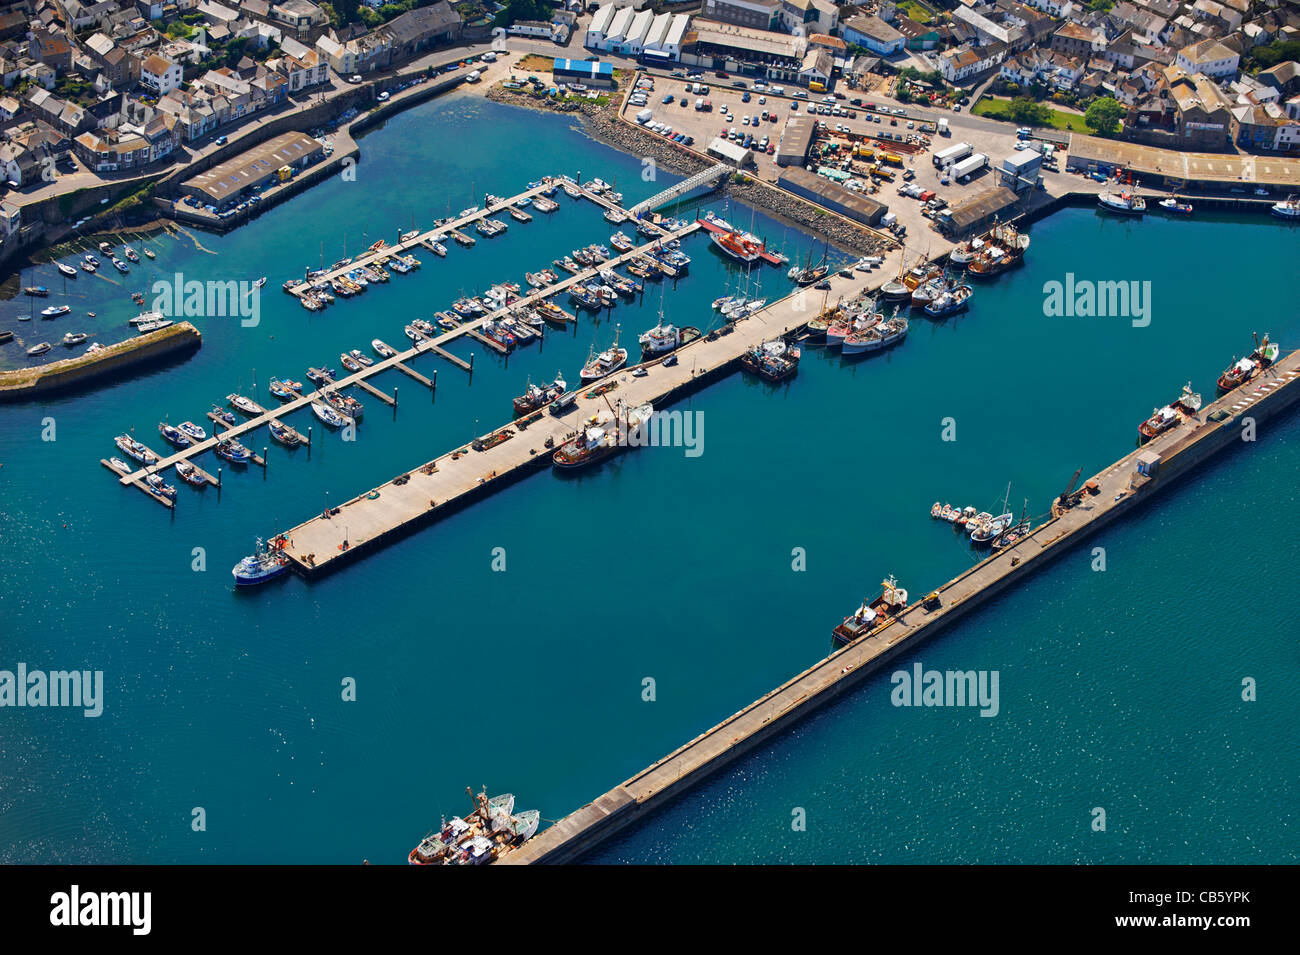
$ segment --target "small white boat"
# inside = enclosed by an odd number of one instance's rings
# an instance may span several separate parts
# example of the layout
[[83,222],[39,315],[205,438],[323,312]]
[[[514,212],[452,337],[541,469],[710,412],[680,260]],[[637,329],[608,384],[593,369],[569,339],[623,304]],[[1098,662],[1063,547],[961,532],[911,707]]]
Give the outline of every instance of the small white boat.
[[48,353],[52,347],[49,342],[42,342],[27,349],[28,356],[33,357],[37,357]]

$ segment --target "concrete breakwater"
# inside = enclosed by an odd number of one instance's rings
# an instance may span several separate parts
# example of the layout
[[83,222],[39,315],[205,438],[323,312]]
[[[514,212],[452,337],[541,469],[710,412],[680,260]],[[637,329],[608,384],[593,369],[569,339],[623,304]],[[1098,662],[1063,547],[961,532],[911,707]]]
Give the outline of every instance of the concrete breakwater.
[[502,859],[503,864],[565,863],[577,859],[635,821],[660,808],[821,707],[842,697],[890,662],[969,615],[1114,522],[1122,519],[1160,491],[1194,473],[1197,467],[1225,449],[1243,442],[1243,426],[1261,424],[1292,409],[1300,400],[1300,352],[1294,352],[1250,381],[1094,476],[1095,493],[1080,492],[1078,501],[1063,509],[1054,508],[1053,516],[1019,541],[1000,550],[878,626],[725,719],[655,763],[554,824]]
[[201,346],[201,333],[189,321],[180,323],[112,345],[97,352],[43,365],[0,372],[0,403],[30,400],[79,389],[98,381],[122,376],[128,371],[189,355]]

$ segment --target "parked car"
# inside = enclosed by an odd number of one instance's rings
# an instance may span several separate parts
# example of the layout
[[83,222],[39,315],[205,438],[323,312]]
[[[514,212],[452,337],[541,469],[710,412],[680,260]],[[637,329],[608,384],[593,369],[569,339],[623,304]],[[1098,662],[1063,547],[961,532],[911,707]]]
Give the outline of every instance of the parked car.
[[666,94],[663,98],[661,102],[666,105],[672,103],[675,98],[673,94]]
[[354,75],[348,78],[348,83],[358,84],[362,82],[363,80],[362,76],[358,75]]
[[214,141],[214,145],[220,146],[225,145],[228,141],[228,137],[224,135],[217,137]]

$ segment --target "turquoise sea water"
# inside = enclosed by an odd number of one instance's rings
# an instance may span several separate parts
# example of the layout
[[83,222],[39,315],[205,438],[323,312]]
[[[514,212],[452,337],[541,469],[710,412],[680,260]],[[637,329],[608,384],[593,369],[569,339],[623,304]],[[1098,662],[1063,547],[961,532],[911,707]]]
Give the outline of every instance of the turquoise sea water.
[[[705,454],[647,447],[570,481],[541,473],[314,584],[289,578],[254,593],[234,593],[228,571],[258,536],[299,522],[503,422],[526,377],[574,376],[589,347],[654,325],[659,292],[503,360],[479,353],[474,379],[430,356],[417,368],[440,373],[436,400],[399,373],[375,381],[400,392],[397,416],[371,398],[355,445],[316,432],[312,453],[271,448],[268,471],[227,472],[223,490],[182,491],[174,515],[115,483],[97,462],[128,427],[159,450],[158,420],[198,419],[227,393],[304,372],[378,336],[398,345],[402,326],[494,281],[513,279],[611,231],[592,206],[559,196],[561,211],[441,260],[421,251],[424,269],[313,316],[276,289],[282,279],[384,238],[561,170],[615,181],[631,203],[672,181],[642,182],[639,160],[592,143],[562,120],[458,97],[416,108],[366,137],[355,183],[332,180],[228,236],[163,241],[158,258],[108,295],[102,279],[78,278],[70,305],[98,312],[95,328],[119,328],[136,311],[125,295],[163,274],[217,280],[269,277],[258,328],[200,318],[204,348],[186,363],[92,393],[0,411],[0,519],[6,587],[0,597],[0,668],[103,669],[107,694],[103,717],[53,710],[0,710],[0,859],[11,861],[398,862],[440,815],[466,811],[465,785],[511,791],[549,820],[563,816],[826,653],[830,628],[889,572],[920,593],[969,565],[972,553],[927,514],[935,498],[990,509],[1006,495],[1040,514],[1078,466],[1088,475],[1131,448],[1137,423],[1190,379],[1208,396],[1219,371],[1266,329],[1289,350],[1300,340],[1291,273],[1297,232],[1272,223],[1200,215],[1192,222],[1121,222],[1074,210],[1035,225],[1028,266],[978,290],[970,314],[938,325],[919,318],[902,348],[855,363],[810,348],[794,381],[775,389],[735,375],[679,405],[703,413]],[[891,708],[886,674],[602,850],[595,861],[1292,861],[1298,856],[1294,814],[1295,628],[1286,609],[1300,547],[1276,522],[1295,504],[1300,418],[1289,416],[1105,536],[1109,569],[1094,574],[1082,549],[905,660],[929,667],[1000,670],[1001,714]],[[1152,323],[1043,317],[1042,282],[1078,277],[1152,282]],[[703,238],[692,239],[690,274],[661,298],[668,320],[704,326],[734,274]],[[758,214],[753,228],[797,258],[818,243]],[[0,326],[29,334],[15,318],[24,301],[0,304]],[[770,297],[789,287],[782,269],[758,273]],[[1092,807],[1108,809],[1108,833],[1089,832]],[[1259,680],[1259,702],[1239,702],[1244,676]],[[790,832],[794,806],[807,809],[808,831]],[[1223,276],[1252,275],[1250,298]],[[945,417],[956,419],[957,441],[939,440]],[[790,570],[794,547],[806,550],[807,572]],[[192,808],[206,810],[207,831],[191,831]],[[506,548],[506,572],[490,569],[495,547]],[[340,700],[347,677],[357,680],[357,702]],[[656,680],[656,702],[641,700],[644,678]]]

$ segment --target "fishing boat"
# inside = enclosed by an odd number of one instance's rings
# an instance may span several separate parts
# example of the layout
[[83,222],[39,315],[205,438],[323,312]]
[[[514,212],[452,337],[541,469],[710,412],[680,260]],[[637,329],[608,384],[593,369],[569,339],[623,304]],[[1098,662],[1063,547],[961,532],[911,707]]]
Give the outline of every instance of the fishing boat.
[[416,328],[412,324],[407,324],[403,330],[405,335],[414,343],[418,345],[425,340],[425,336]]
[[621,253],[625,253],[631,251],[635,245],[634,241],[623,232],[619,231],[610,236],[609,242],[610,246]]
[[638,441],[642,429],[653,415],[653,407],[649,402],[629,410],[621,400],[612,413],[599,412],[588,419],[580,429],[578,435],[555,450],[552,456],[553,466],[559,470],[574,470],[595,465]]
[[261,288],[266,284],[267,280],[267,276],[262,276],[254,281],[252,284],[252,288]]
[[598,290],[590,286],[578,284],[573,284],[569,290],[569,299],[575,304],[592,311],[601,311],[605,306],[605,301]]
[[198,441],[202,441],[207,439],[207,433],[205,429],[189,420],[179,423],[177,428],[191,439]]
[[145,334],[171,326],[175,322],[165,319],[158,319],[141,323],[136,326],[136,331],[141,334]]
[[941,318],[961,311],[967,308],[973,289],[969,286],[963,284],[943,290],[930,304],[925,306],[924,311],[932,317]]
[[284,382],[277,378],[272,378],[268,384],[268,388],[272,396],[281,402],[285,402],[293,400],[300,396],[301,385],[295,390],[291,385],[294,383]]
[[83,261],[80,265],[82,270],[88,273],[93,273],[97,270],[98,266],[97,264],[90,261]]
[[186,448],[192,446],[194,440],[178,428],[164,423],[159,423],[158,427],[160,433],[166,441],[179,448]]
[[1251,358],[1260,364],[1262,368],[1267,368],[1276,361],[1280,353],[1280,346],[1276,343],[1271,341],[1267,332],[1261,340],[1256,337],[1257,347],[1251,354]]
[[72,347],[84,343],[88,338],[87,333],[77,332],[69,332],[64,335],[60,343],[66,347]]
[[374,352],[384,358],[389,358],[394,356],[399,353],[391,346],[379,339],[373,339],[371,345]]
[[128,246],[124,246],[123,253],[128,261],[133,263],[137,263],[140,261],[140,257],[132,247]]
[[617,345],[618,333],[616,328],[615,342],[612,347],[597,354],[592,350],[587,361],[581,370],[580,377],[584,383],[598,380],[611,374],[624,366],[627,359],[627,349]]
[[88,252],[83,255],[83,260],[96,268],[101,264],[100,260],[90,252]]
[[374,363],[372,359],[365,355],[358,349],[351,349],[348,354],[359,364],[363,367],[372,367]]
[[1011,222],[996,225],[985,237],[985,243],[982,249],[966,266],[969,274],[978,278],[991,278],[1001,274],[1022,263],[1030,242],[1029,236],[1020,232]]
[[1154,410],[1152,416],[1141,423],[1138,428],[1140,440],[1144,442],[1152,439],[1177,425],[1181,419],[1174,407],[1168,405]]
[[301,436],[295,429],[277,420],[271,420],[268,427],[273,438],[283,445],[290,448],[299,446],[302,442]]
[[771,383],[776,383],[787,380],[796,374],[800,355],[800,350],[787,344],[782,338],[762,342],[746,350],[740,357],[741,367]]
[[5,344],[14,340],[15,336],[14,332],[10,330],[0,330],[0,344]]
[[556,377],[550,384],[543,386],[534,385],[529,381],[523,394],[513,399],[514,414],[518,417],[540,409],[550,404],[567,391],[567,384],[558,372]]
[[1127,190],[1123,190],[1118,193],[1107,191],[1100,193],[1098,197],[1099,206],[1104,210],[1123,215],[1141,215],[1145,212],[1146,206],[1145,199]]
[[640,335],[638,340],[641,347],[642,360],[649,360],[671,352],[700,337],[700,330],[693,326],[678,327],[670,323],[665,324],[660,311],[658,324]]
[[231,569],[236,586],[254,586],[265,583],[285,573],[290,567],[289,558],[281,552],[285,541],[279,537],[267,548],[261,539],[257,539],[254,553],[243,558]]
[[56,263],[56,267],[60,273],[68,277],[75,278],[77,277],[77,269],[71,266],[63,263]]
[[323,391],[322,398],[336,411],[345,418],[354,421],[360,421],[364,413],[364,405],[356,399],[334,390]]
[[544,320],[562,326],[570,322],[577,322],[575,316],[549,301],[540,301],[535,304],[534,309]]
[[176,471],[184,481],[193,486],[204,486],[208,483],[206,477],[201,473],[197,467],[190,462],[182,460],[177,462],[175,466]]
[[1190,215],[1194,211],[1192,205],[1184,201],[1180,201],[1176,196],[1171,194],[1171,196],[1161,200],[1158,204],[1161,208],[1170,213],[1182,215]]
[[847,644],[868,635],[884,626],[908,606],[908,592],[898,586],[896,578],[891,575],[882,582],[882,594],[873,600],[864,600],[859,609],[834,628],[832,635],[836,643]]
[[151,260],[156,258],[155,253],[151,250],[146,247],[143,251],[144,255]]
[[331,383],[337,377],[335,370],[324,368],[309,367],[307,371],[307,376],[310,381],[319,386]]
[[345,352],[340,354],[340,363],[345,369],[351,372],[359,372],[363,366],[358,361],[349,354]]
[[255,417],[265,413],[265,409],[247,397],[232,393],[227,396],[227,400],[230,405],[242,413],[251,417]]
[[1271,214],[1285,220],[1294,221],[1300,221],[1300,195],[1290,195],[1286,199],[1273,204],[1270,208]]
[[106,240],[99,242],[98,247],[101,253],[106,254],[112,254],[114,246]]
[[1219,389],[1226,392],[1234,389],[1245,383],[1255,376],[1259,370],[1258,364],[1248,357],[1237,360],[1226,370],[1220,376],[1217,383]]
[[231,427],[235,426],[237,422],[235,415],[231,412],[218,405],[214,405],[210,414],[223,423]]
[[447,254],[447,249],[444,244],[436,240],[430,240],[427,247],[437,255],[444,258]]
[[166,483],[160,475],[156,474],[148,474],[145,478],[146,484],[154,493],[174,501],[178,495],[175,487]]
[[314,414],[326,425],[333,428],[343,427],[349,421],[331,406],[321,402],[312,402],[311,407]]
[[984,247],[985,242],[982,237],[974,237],[963,242],[954,247],[949,254],[948,262],[950,266],[960,269],[966,268],[976,257]]
[[970,531],[969,535],[971,543],[978,547],[991,545],[992,541],[1013,525],[1016,516],[1009,512],[1005,512],[995,517],[991,517],[977,523]]
[[145,465],[150,466],[157,463],[158,459],[146,446],[123,433],[114,439],[115,443],[120,450],[129,457]]
[[59,305],[57,306],[51,306],[44,309],[40,313],[43,319],[50,319],[71,313],[71,307],[67,305]]
[[26,353],[30,357],[38,357],[47,353],[51,350],[52,346],[49,342],[42,342],[28,348]]
[[221,438],[213,450],[216,455],[233,464],[240,465],[245,465],[252,460],[252,452],[233,438]]
[[120,272],[125,274],[129,272],[129,267],[127,263],[115,257],[111,257],[110,260],[112,265]]
[[465,819],[454,815],[449,821],[444,817],[438,830],[429,832],[407,856],[410,865],[475,865],[490,864],[523,844],[535,834],[540,823],[540,811],[528,810],[514,815],[514,796],[510,794],[488,798],[485,791],[477,795],[468,790],[475,803],[475,809]]
[[[851,324],[848,331],[844,333],[841,344],[842,354],[849,356],[877,350],[883,347],[884,337],[882,326],[884,319],[882,313],[875,313],[869,316],[863,316]],[[831,331],[828,327],[828,343]],[[841,329],[837,327],[835,332],[839,333]]]

